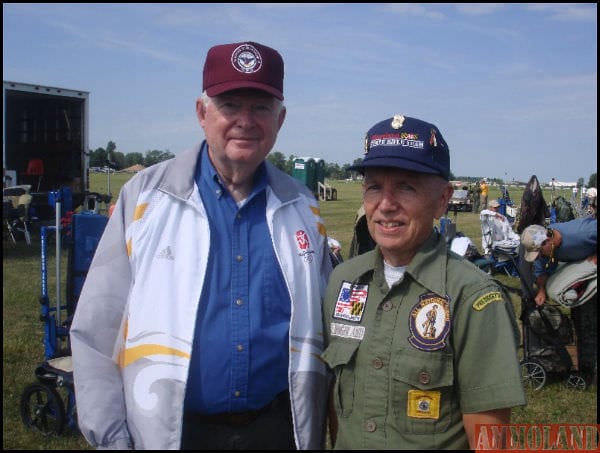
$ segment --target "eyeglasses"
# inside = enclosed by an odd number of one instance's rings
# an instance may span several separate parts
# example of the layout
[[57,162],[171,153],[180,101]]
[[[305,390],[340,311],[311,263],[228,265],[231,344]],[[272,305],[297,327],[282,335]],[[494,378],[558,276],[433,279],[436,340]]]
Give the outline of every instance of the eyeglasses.
[[382,185],[374,183],[372,184],[363,184],[363,200],[366,202],[375,204],[380,202],[383,198],[385,194],[391,194],[391,197],[394,201],[404,203],[413,201],[418,198],[418,192],[415,187],[404,183],[396,185],[390,190],[384,189]]

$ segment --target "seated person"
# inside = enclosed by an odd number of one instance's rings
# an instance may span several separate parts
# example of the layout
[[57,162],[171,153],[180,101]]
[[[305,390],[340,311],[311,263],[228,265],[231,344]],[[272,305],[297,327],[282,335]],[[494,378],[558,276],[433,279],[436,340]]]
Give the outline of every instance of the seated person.
[[510,223],[506,217],[498,212],[500,204],[496,199],[489,201],[488,208],[480,211],[480,217],[482,228],[482,248],[485,255],[490,255],[494,250],[502,253],[516,253],[520,242],[520,238],[518,234],[514,232]]

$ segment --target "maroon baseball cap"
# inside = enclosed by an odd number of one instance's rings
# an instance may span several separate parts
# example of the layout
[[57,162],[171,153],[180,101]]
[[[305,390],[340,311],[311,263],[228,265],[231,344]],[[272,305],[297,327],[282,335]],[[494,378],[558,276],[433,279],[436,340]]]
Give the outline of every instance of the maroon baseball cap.
[[242,88],[253,88],[265,91],[283,101],[283,92],[284,65],[282,57],[276,50],[255,42],[241,42],[214,46],[208,50],[203,72],[203,89],[210,97],[215,96],[231,90]]

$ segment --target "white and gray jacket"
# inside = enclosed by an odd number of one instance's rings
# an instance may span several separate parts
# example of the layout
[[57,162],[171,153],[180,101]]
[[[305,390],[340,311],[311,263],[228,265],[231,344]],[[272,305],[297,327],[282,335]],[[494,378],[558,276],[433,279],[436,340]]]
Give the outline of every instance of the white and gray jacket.
[[[97,448],[176,449],[180,447],[184,401],[198,306],[206,272],[210,243],[209,221],[195,182],[195,170],[201,145],[142,171],[123,186],[114,210],[99,243],[80,297],[70,332],[79,428],[89,443]],[[323,349],[321,305],[331,267],[325,230],[315,198],[301,182],[283,173],[267,162],[268,187],[266,216],[275,252],[285,279],[292,303],[289,343],[290,356],[288,374],[295,438],[298,449],[324,449],[327,400],[327,370],[319,357]],[[303,231],[308,236],[308,244],[295,238]]]

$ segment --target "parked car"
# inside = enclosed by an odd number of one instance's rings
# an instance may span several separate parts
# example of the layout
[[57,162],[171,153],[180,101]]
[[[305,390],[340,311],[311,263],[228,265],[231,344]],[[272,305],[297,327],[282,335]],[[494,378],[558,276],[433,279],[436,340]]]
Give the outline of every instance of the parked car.
[[472,212],[472,200],[468,190],[463,189],[459,189],[454,191],[453,195],[449,201],[448,206],[448,211],[453,211]]

